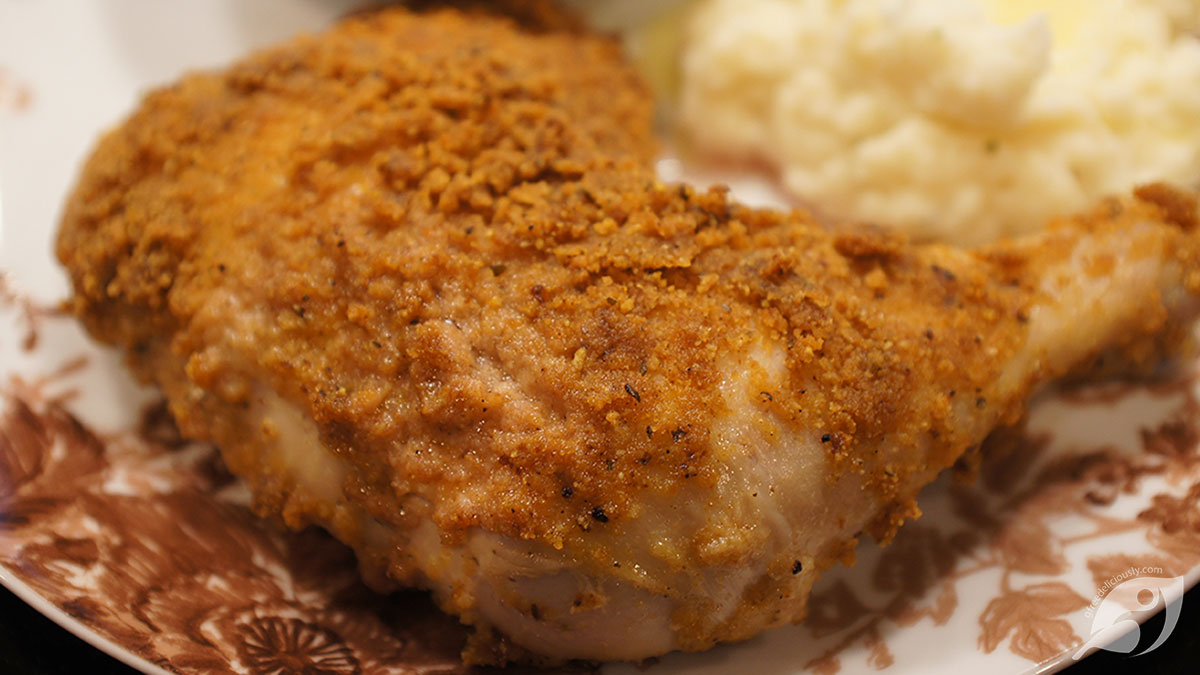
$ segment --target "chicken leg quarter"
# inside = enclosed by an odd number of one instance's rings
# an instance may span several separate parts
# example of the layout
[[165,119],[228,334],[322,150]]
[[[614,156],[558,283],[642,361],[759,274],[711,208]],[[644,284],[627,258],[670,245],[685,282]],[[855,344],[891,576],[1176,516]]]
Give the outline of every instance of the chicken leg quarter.
[[720,191],[661,184],[652,172],[651,99],[612,43],[568,28],[525,28],[504,19],[393,9],[353,18],[326,32],[259,53],[221,73],[194,75],[148,96],[131,118],[100,141],[67,205],[56,250],[74,282],[71,306],[95,337],[123,348],[134,371],[161,387],[184,434],[217,443],[230,467],[250,484],[259,511],[297,527],[317,523],[357,550],[364,575],[373,585],[428,587],[443,607],[477,629],[465,655],[472,662],[642,659],[672,650],[699,650],[802,618],[813,581],[867,533],[885,541],[916,511],[916,492],[996,427],[1017,420],[1030,393],[1050,379],[1105,363],[1152,364],[1181,345],[1200,304],[1200,244],[1193,196],[1158,185],[1053,225],[1042,235],[971,252],[935,245],[916,246],[879,228],[822,226],[804,213],[745,209]]

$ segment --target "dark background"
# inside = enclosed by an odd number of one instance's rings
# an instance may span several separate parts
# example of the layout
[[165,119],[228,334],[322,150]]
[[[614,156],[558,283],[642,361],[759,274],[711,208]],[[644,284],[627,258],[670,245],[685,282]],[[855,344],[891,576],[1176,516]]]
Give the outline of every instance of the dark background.
[[[5,589],[0,588],[0,673],[17,675],[32,674],[68,675],[117,673],[128,674],[136,672],[77,638],[42,615]],[[1151,653],[1135,657],[1107,652],[1098,652],[1066,670],[1067,675],[1085,675],[1138,672],[1145,673],[1197,673],[1196,659],[1200,656],[1200,585],[1185,594],[1178,624],[1164,644]],[[1164,626],[1161,614],[1147,621],[1141,631],[1141,642],[1135,652],[1152,644]]]

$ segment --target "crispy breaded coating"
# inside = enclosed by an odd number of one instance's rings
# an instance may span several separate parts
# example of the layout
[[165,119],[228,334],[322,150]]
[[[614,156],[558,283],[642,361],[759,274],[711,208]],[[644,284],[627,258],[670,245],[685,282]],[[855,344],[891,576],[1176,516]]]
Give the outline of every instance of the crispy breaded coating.
[[[747,209],[721,191],[660,184],[652,172],[651,98],[612,42],[572,31],[525,32],[510,21],[446,11],[425,15],[394,9],[352,18],[329,31],[256,54],[221,73],[194,75],[149,96],[129,120],[102,140],[86,167],[64,215],[57,251],[75,283],[71,306],[98,338],[124,347],[139,374],[161,385],[185,434],[218,442],[231,468],[249,481],[260,509],[295,526],[318,522],[355,548],[372,580],[433,587],[442,605],[482,629],[469,658],[491,662],[530,657],[639,659],[672,649],[701,649],[801,617],[815,576],[851,549],[863,528],[885,540],[914,509],[915,492],[997,425],[1017,419],[1032,388],[1113,349],[1150,361],[1181,333],[1197,287],[1194,203],[1175,191],[1109,204],[1032,242],[1003,244],[981,253],[911,245],[895,234],[863,228],[826,229],[804,214]],[[1072,336],[1075,309],[1098,299],[1082,337]]]

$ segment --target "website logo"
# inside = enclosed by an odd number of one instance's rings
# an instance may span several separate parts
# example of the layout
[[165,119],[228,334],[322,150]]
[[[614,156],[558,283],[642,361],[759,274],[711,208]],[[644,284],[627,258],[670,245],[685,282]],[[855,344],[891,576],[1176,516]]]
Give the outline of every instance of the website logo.
[[1141,641],[1141,623],[1159,611],[1164,611],[1164,623],[1158,636],[1151,645],[1131,656],[1146,654],[1159,647],[1171,634],[1177,623],[1185,589],[1184,577],[1141,576],[1163,573],[1160,567],[1139,568],[1135,567],[1108,580],[1098,589],[1085,613],[1092,621],[1090,636],[1071,658],[1076,660],[1097,649],[1127,654],[1133,651]]

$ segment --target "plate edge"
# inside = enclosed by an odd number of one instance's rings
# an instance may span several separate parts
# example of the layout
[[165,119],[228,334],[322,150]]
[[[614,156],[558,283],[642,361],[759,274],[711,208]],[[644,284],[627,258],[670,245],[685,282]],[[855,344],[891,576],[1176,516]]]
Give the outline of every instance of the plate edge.
[[71,616],[55,605],[22,580],[4,563],[0,563],[0,584],[12,592],[24,602],[59,626],[65,629],[91,646],[127,665],[149,675],[173,675],[171,672],[130,651],[76,618]]

